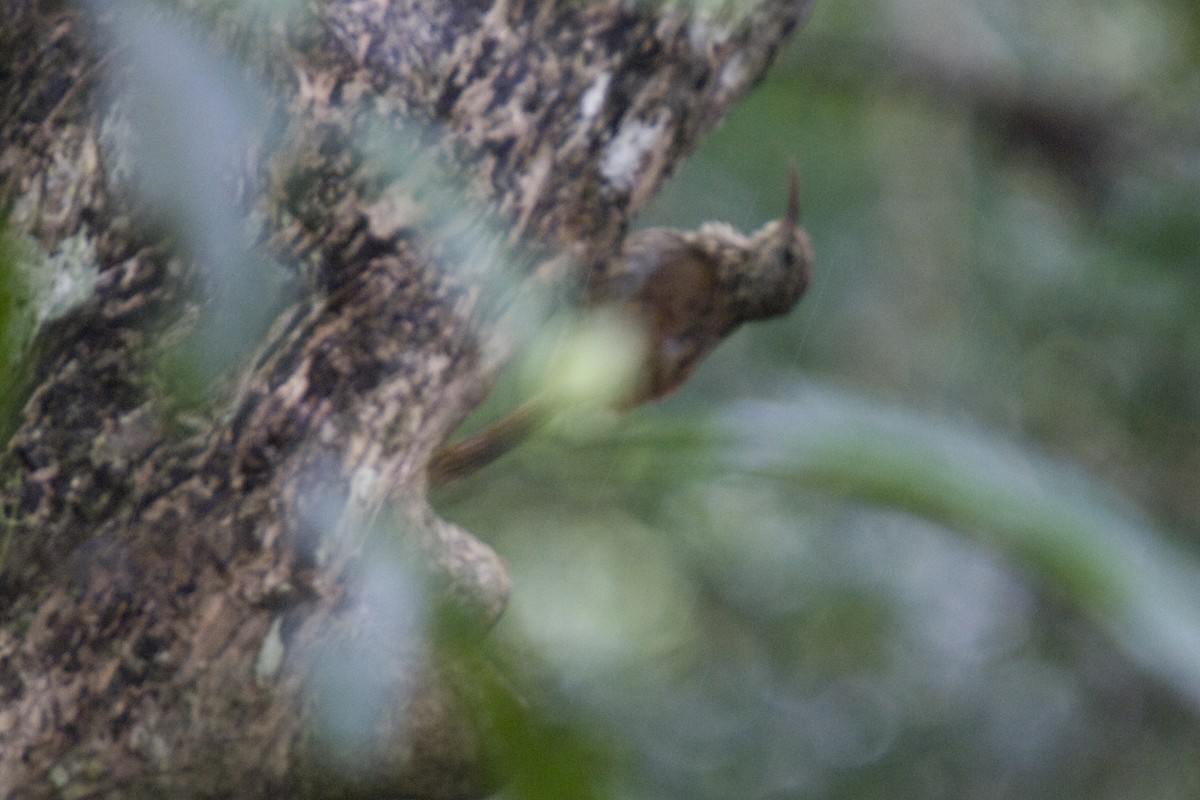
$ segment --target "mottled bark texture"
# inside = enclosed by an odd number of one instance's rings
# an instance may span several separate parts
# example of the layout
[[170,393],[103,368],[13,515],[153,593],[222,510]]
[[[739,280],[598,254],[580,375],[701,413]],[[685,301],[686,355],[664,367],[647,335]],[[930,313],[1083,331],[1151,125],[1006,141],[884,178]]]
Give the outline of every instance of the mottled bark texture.
[[[0,495],[0,797],[465,797],[488,791],[481,766],[488,737],[464,711],[458,671],[396,603],[380,601],[390,583],[365,578],[380,547],[399,549],[405,573],[482,631],[503,611],[509,581],[502,560],[474,537],[437,518],[424,499],[428,456],[487,391],[504,348],[487,346],[523,292],[488,282],[503,261],[529,284],[581,284],[618,249],[630,219],[677,163],[756,80],[806,9],[806,0],[767,0],[727,21],[656,4],[554,0],[343,0],[317,3],[285,20],[221,3],[174,9],[190,33],[265,88],[262,133],[221,180],[232,186],[251,241],[290,274],[292,297],[257,349],[217,386],[201,411],[173,402],[152,368],[214,289],[168,225],[150,221],[127,173],[139,150],[129,145],[121,88],[138,61],[126,59],[105,26],[122,25],[120,13],[35,0],[1,0],[0,13],[0,198],[16,253],[39,270],[74,269],[90,276],[80,297],[38,317],[21,408],[3,456]],[[423,160],[455,175],[492,245],[463,249],[430,209],[418,172],[391,172],[370,149],[401,133]],[[322,708],[338,702],[336,682],[316,674],[372,637],[392,642],[371,667],[376,702],[342,751],[320,732]]]

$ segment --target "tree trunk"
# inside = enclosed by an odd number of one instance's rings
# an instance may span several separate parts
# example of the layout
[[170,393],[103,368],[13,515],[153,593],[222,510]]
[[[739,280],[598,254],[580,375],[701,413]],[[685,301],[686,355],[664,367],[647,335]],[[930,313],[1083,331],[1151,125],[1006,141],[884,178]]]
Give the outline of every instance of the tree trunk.
[[[804,0],[766,0],[730,19],[612,0],[416,0],[323,2],[285,18],[255,6],[137,7],[0,0],[0,198],[8,225],[7,257],[35,288],[7,314],[8,343],[30,323],[20,390],[0,487],[0,797],[463,797],[487,793],[486,732],[471,722],[459,670],[428,634],[428,605],[451,609],[480,636],[503,610],[509,581],[503,563],[486,545],[435,516],[425,500],[429,456],[487,391],[532,297],[561,297],[614,256],[629,222],[679,161],[757,79],[809,4]],[[254,85],[246,111],[207,108],[195,98],[222,82]],[[240,114],[254,125],[221,127]]]

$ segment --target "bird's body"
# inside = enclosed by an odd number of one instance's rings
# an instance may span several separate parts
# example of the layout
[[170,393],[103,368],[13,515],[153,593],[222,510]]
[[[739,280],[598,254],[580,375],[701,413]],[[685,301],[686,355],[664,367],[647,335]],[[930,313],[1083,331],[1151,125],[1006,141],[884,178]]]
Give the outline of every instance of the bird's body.
[[[724,223],[708,223],[693,232],[653,227],[630,235],[618,256],[598,269],[588,282],[585,305],[592,307],[613,307],[645,327],[646,354],[640,375],[625,406],[662,398],[680,386],[698,364],[723,339],[743,323],[787,313],[801,297],[810,281],[813,258],[809,237],[799,225],[798,179],[793,169],[786,217],[769,223],[747,238]],[[489,463],[538,426],[547,416],[534,399],[474,437],[444,447],[435,454],[430,465],[430,483],[442,483]]]

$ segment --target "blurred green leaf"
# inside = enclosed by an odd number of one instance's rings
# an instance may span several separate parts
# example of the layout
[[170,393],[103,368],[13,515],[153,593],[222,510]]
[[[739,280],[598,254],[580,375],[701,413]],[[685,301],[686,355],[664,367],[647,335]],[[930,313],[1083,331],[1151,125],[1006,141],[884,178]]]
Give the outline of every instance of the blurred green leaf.
[[0,383],[0,435],[6,439],[16,422],[16,416],[26,388],[27,372],[26,354],[34,331],[34,313],[27,269],[20,264],[21,253],[9,233],[6,219],[0,216],[0,374],[5,377]]
[[1179,547],[1114,491],[1087,477],[1075,467],[982,431],[869,402],[861,395],[808,385],[784,400],[736,402],[714,419],[700,422],[691,416],[632,426],[598,448],[614,461],[638,464],[645,474],[663,476],[743,474],[757,475],[916,515],[969,534],[1036,573],[1047,588],[1067,599],[1110,634],[1130,658],[1173,686],[1188,702],[1200,707],[1200,560]]

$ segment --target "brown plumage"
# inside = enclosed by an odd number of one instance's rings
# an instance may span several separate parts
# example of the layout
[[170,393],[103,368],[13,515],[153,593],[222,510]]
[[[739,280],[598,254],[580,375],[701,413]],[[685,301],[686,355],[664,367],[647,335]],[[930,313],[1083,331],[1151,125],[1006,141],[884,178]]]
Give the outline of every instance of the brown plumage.
[[810,280],[813,257],[809,237],[799,226],[799,178],[793,167],[786,215],[746,237],[724,223],[707,223],[694,232],[655,228],[635,233],[627,240],[620,256],[595,275],[588,288],[589,305],[626,305],[635,319],[644,320],[650,355],[642,381],[630,405],[666,396],[685,380],[701,359],[743,322],[772,317],[789,311],[803,294]]
[[[811,278],[813,256],[809,237],[799,225],[799,181],[792,167],[786,216],[767,224],[747,238],[724,223],[706,223],[693,233],[656,227],[631,234],[618,257],[594,273],[587,287],[586,306],[616,306],[645,326],[648,358],[626,406],[662,398],[680,386],[701,360],[742,323],[787,313],[803,294]],[[492,462],[539,426],[549,415],[545,403],[534,398],[480,433],[436,451],[429,465],[429,480],[434,485],[443,484]]]

